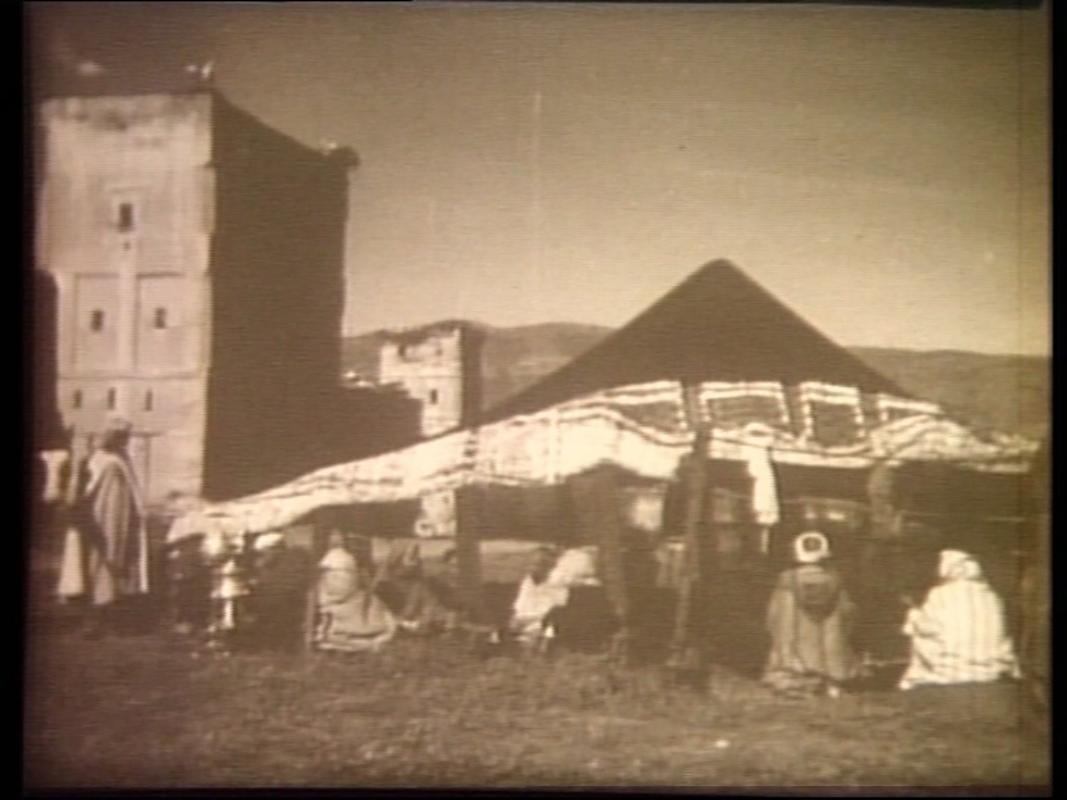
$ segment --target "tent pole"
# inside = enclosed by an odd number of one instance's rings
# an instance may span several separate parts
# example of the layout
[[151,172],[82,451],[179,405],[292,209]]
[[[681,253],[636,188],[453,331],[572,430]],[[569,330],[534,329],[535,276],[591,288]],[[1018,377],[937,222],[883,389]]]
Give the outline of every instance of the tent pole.
[[305,653],[310,653],[314,648],[314,639],[317,611],[318,566],[324,554],[327,542],[326,529],[321,521],[317,520],[312,523],[311,558],[312,569],[311,570],[312,578],[309,582],[306,594],[303,627],[303,645]]
[[612,609],[621,623],[621,628],[613,644],[614,652],[625,660],[628,656],[628,645],[630,634],[630,614],[622,551],[622,527],[619,508],[618,475],[611,467],[600,465],[572,479],[572,495],[579,510],[575,520],[581,541],[598,547],[601,574]]
[[484,609],[482,599],[482,577],[480,551],[480,536],[477,523],[476,504],[478,500],[476,490],[470,487],[460,487],[455,494],[455,514],[456,518],[455,547],[459,586],[464,608],[472,622],[479,623],[484,621]]
[[705,665],[701,647],[694,640],[693,631],[697,588],[705,578],[703,567],[702,527],[704,521],[707,490],[707,449],[710,431],[699,410],[698,386],[683,386],[686,418],[695,433],[693,449],[683,464],[683,478],[685,489],[685,511],[683,533],[685,548],[685,574],[680,588],[676,610],[668,666],[679,678],[695,682],[702,673]]

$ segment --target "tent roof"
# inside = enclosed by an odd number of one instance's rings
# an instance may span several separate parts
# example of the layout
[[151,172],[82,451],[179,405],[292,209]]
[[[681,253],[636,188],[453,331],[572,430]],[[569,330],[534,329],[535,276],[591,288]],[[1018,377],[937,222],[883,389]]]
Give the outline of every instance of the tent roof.
[[777,381],[789,386],[811,380],[854,387],[866,392],[882,392],[908,398],[909,394],[819,332],[727,260],[717,260],[703,266],[632,321],[577,358],[524,391],[488,410],[482,417],[483,423],[532,412],[596,391],[618,386],[663,380],[696,381]]
[[[671,480],[679,459],[692,450],[693,432],[677,418],[666,425],[619,412],[652,405],[681,405],[681,383],[774,381],[788,386],[813,380],[907,398],[906,393],[814,329],[727,262],[718,260],[702,268],[626,326],[552,375],[486,413],[472,430],[457,428],[397,450],[326,468],[255,495],[192,510],[175,520],[167,537],[172,543],[197,532],[233,536],[279,529],[320,508],[368,503],[392,503],[454,490],[472,484],[530,487],[551,485],[598,464],[610,463],[648,480]],[[879,424],[853,446],[833,448],[786,430],[773,431],[774,463],[781,465],[864,469],[880,458],[957,463],[982,471],[1020,472],[1034,448],[1020,437],[1000,437],[991,442],[979,440],[964,426],[938,414],[920,412]],[[710,458],[735,461],[747,458],[747,432],[741,431],[725,437],[712,436],[708,452]]]

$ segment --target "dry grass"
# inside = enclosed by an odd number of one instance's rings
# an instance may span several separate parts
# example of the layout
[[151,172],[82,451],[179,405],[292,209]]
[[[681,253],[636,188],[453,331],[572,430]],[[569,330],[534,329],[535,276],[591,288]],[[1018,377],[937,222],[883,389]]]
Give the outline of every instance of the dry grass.
[[31,627],[25,757],[27,784],[34,787],[413,786],[657,785],[662,786],[852,786],[1039,785],[1049,782],[1047,717],[1023,713],[1012,684],[786,701],[771,696],[751,681],[725,672],[715,673],[705,697],[662,688],[655,671],[623,671],[596,657],[565,655],[550,661],[480,660],[457,642],[404,640],[378,656],[197,656],[184,640],[157,635],[88,641],[52,620],[45,631]]

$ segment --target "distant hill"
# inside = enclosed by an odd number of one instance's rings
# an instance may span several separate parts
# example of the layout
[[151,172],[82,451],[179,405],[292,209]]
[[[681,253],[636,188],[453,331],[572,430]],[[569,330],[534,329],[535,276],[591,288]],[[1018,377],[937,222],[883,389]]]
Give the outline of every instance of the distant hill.
[[1050,360],[1044,357],[981,354],[962,351],[917,351],[886,348],[858,348],[849,348],[853,353],[915,395],[939,402],[945,410],[973,425],[1040,438],[1048,433],[1050,422]]
[[[859,358],[917,396],[936,401],[949,412],[973,425],[1039,438],[1049,432],[1050,366],[1048,358],[1038,357],[982,354],[959,351],[917,351],[887,348],[848,348]],[[574,323],[546,323],[534,325],[503,327],[477,325],[487,334],[483,353],[484,407],[491,407],[562,366],[612,333],[612,328]],[[377,377],[378,352],[384,333],[380,331],[343,339],[342,362],[344,371],[354,370],[368,377]]]

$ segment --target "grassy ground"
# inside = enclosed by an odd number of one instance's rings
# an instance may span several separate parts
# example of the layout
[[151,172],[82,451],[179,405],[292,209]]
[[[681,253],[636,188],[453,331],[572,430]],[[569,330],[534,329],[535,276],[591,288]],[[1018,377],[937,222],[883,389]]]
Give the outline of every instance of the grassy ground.
[[714,673],[706,696],[664,689],[654,671],[624,671],[597,657],[565,655],[546,661],[477,657],[458,642],[403,640],[378,656],[210,656],[196,653],[186,640],[162,634],[86,640],[59,618],[37,618],[29,627],[25,745],[26,783],[32,787],[351,786],[606,786],[1035,786],[1049,782],[1048,717],[1022,711],[1014,684],[879,693],[790,701],[771,696],[752,681],[724,671]]

